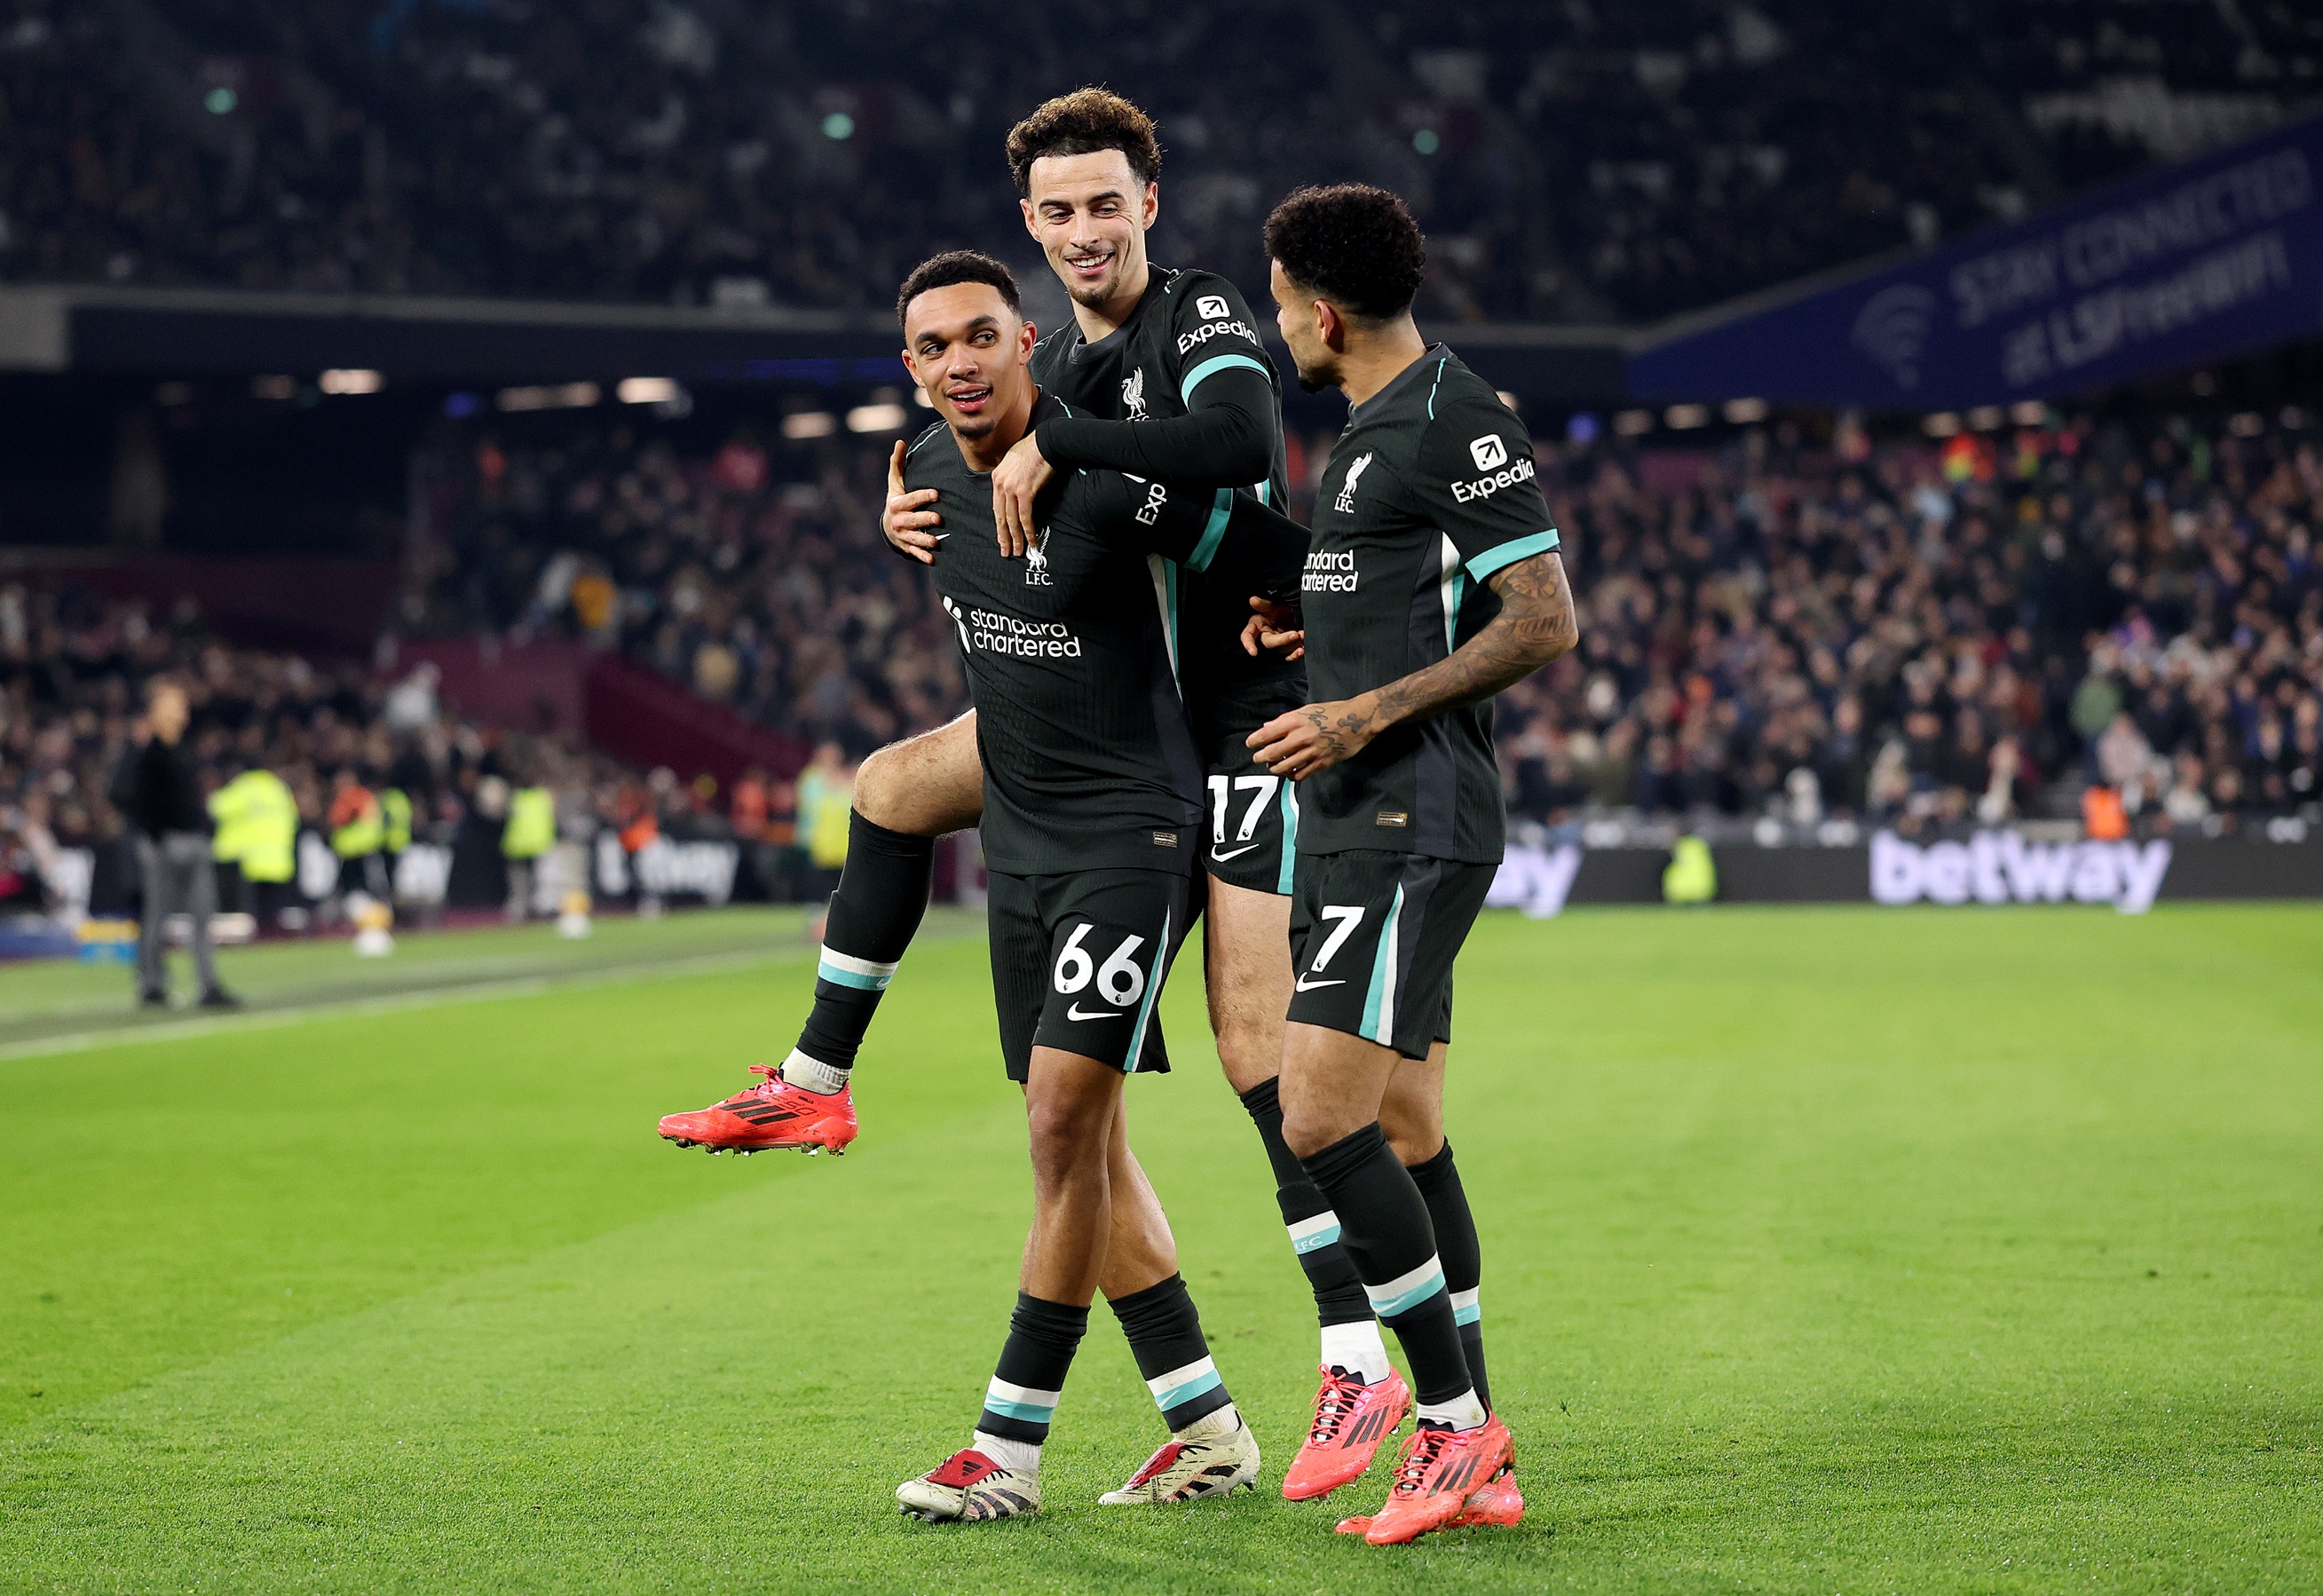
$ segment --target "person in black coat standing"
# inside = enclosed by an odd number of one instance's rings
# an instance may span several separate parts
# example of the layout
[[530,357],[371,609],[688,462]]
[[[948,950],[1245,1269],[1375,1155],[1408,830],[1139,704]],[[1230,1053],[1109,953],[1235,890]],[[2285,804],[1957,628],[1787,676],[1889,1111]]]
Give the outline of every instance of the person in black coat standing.
[[142,913],[137,965],[139,1001],[149,1007],[168,1006],[167,926],[171,914],[183,913],[191,918],[193,950],[201,986],[201,1007],[235,1008],[239,1002],[217,982],[209,922],[216,906],[211,853],[211,822],[191,755],[182,742],[190,712],[184,689],[172,681],[157,677],[148,687],[146,715],[135,725],[134,739],[114,776],[112,798],[128,824],[142,890]]

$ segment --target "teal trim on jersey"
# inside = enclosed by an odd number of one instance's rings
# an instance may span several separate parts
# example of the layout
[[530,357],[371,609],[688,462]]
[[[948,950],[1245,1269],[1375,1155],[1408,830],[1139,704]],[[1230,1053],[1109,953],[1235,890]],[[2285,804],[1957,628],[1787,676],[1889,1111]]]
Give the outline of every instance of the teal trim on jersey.
[[1446,619],[1446,647],[1447,656],[1456,648],[1457,617],[1464,599],[1466,579],[1464,570],[1455,567],[1450,581]]
[[1181,401],[1189,406],[1196,388],[1209,376],[1224,370],[1237,368],[1247,368],[1272,378],[1268,368],[1259,361],[1246,354],[1234,353],[1214,356],[1198,363],[1187,373],[1181,383]]
[[1282,814],[1283,840],[1276,889],[1277,895],[1290,895],[1293,893],[1299,811],[1295,793],[1295,783],[1286,776],[1281,782],[1280,803]]
[[882,977],[845,969],[824,960],[819,960],[818,977],[825,981],[865,991],[882,992],[887,987],[892,977]]
[[1128,1046],[1123,1068],[1125,1074],[1136,1072],[1142,1053],[1143,1039],[1162,984],[1169,945],[1171,926],[1170,915],[1166,911],[1152,964],[1149,970],[1143,997]]
[[983,1409],[999,1416],[1033,1423],[1045,1424],[1052,1422],[1055,1407],[999,1399],[987,1395],[983,1404]]
[[1260,503],[1271,507],[1271,481],[1262,481],[1253,485],[1255,494]]
[[1391,1045],[1388,1032],[1392,1016],[1383,1014],[1386,985],[1391,974],[1391,962],[1394,953],[1395,934],[1404,897],[1402,885],[1399,884],[1377,942],[1373,967],[1358,1031],[1364,1037],[1384,1045]]
[[1154,582],[1154,595],[1161,621],[1164,628],[1165,652],[1174,687],[1183,693],[1180,663],[1180,578],[1178,563],[1159,555],[1148,555],[1148,564]]
[[1464,567],[1479,582],[1499,570],[1530,556],[1559,548],[1559,534],[1554,527],[1540,533],[1502,544],[1469,560]]
[[1432,384],[1426,412],[1431,421],[1435,418],[1435,400],[1448,360],[1448,355],[1439,360],[1438,369],[1434,384]]
[[1233,504],[1233,491],[1228,489],[1216,490],[1212,509],[1200,538],[1185,564],[1198,573],[1206,571],[1213,560],[1231,519]]

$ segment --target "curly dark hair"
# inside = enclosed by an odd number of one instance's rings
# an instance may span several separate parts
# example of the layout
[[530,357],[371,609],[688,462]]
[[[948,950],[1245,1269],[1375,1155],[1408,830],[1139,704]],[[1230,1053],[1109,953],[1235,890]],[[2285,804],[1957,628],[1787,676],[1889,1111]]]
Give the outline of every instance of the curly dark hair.
[[1291,281],[1356,316],[1377,319],[1397,316],[1409,309],[1425,274],[1427,261],[1422,231],[1402,200],[1392,192],[1365,184],[1296,188],[1273,209],[1263,227],[1264,248]]
[[1122,152],[1141,186],[1159,180],[1162,154],[1152,119],[1129,100],[1102,87],[1085,87],[1044,102],[1012,129],[1005,144],[1011,174],[1021,197],[1029,197],[1030,170],[1034,161],[1044,156],[1066,156],[1116,150]]
[[996,288],[1013,312],[1022,315],[1019,287],[1010,269],[1001,261],[979,252],[961,250],[941,252],[918,264],[902,283],[895,304],[899,325],[904,323],[909,304],[921,294],[962,283],[983,283]]

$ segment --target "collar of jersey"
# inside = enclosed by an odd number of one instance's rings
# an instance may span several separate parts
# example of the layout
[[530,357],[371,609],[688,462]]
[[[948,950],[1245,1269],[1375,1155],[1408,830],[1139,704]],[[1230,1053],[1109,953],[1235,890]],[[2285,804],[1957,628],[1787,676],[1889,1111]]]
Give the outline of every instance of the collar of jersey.
[[1446,345],[1439,342],[1428,345],[1423,353],[1377,392],[1360,405],[1351,407],[1348,417],[1350,424],[1371,412],[1403,387],[1415,380],[1416,374],[1427,370],[1435,362],[1449,356],[1450,353]]

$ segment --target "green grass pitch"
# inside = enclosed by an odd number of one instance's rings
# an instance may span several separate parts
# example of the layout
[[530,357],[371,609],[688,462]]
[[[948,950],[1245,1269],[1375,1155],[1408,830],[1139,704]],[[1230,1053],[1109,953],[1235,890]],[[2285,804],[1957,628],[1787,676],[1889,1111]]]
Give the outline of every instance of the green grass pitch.
[[[537,931],[416,939],[384,966],[414,992],[363,1007],[343,947],[237,954],[227,973],[279,1007],[244,1021],[104,1032],[126,975],[5,971],[0,1048],[0,1590],[860,1590],[1912,1591],[2323,1589],[2323,912],[2292,908],[2166,908],[2141,920],[2081,910],[1577,912],[1544,924],[1488,915],[1463,959],[1448,1117],[1485,1242],[1484,1320],[1494,1388],[1518,1436],[1529,1521],[1382,1550],[1334,1537],[1334,1518],[1378,1500],[1385,1470],[1325,1504],[1251,1495],[1184,1510],[1100,1509],[1093,1502],[1162,1437],[1111,1316],[1099,1307],[1059,1416],[1039,1521],[968,1528],[904,1523],[891,1489],[963,1443],[1002,1335],[1030,1201],[1018,1105],[995,1062],[983,946],[955,924],[906,961],[859,1075],[866,1134],[845,1160],[710,1159],[658,1142],[654,1117],[720,1096],[788,1043],[812,979],[794,916],[736,914],[605,928],[587,963]],[[1191,959],[1166,1004],[1178,1073],[1131,1084],[1134,1136],[1169,1206],[1217,1361],[1281,1476],[1313,1388],[1313,1320],[1252,1132],[1209,1054]],[[660,948],[712,947],[767,956],[637,968]],[[519,978],[430,996],[476,968]]]

